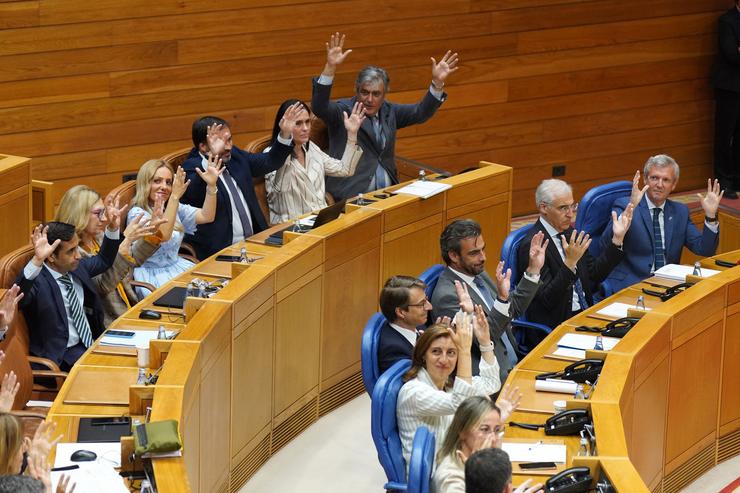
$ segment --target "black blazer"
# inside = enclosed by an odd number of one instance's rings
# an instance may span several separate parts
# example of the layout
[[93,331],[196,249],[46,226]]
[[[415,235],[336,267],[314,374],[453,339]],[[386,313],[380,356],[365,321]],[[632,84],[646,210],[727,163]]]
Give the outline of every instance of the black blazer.
[[[69,332],[67,315],[64,306],[63,294],[56,280],[46,268],[43,266],[38,276],[32,280],[26,279],[22,270],[16,281],[24,295],[19,303],[30,331],[30,352],[37,356],[47,358],[60,364],[67,346]],[[120,240],[111,240],[106,237],[103,241],[98,255],[82,258],[77,268],[68,274],[81,282],[84,293],[83,307],[94,339],[99,337],[105,329],[103,308],[94,284],[91,279],[109,269],[116,257]]]
[[[544,265],[540,273],[540,287],[526,312],[527,320],[546,325],[553,328],[569,318],[572,311],[572,294],[577,275],[581,281],[586,299],[589,305],[593,304],[593,293],[599,284],[623,258],[623,252],[610,241],[598,258],[594,258],[587,251],[577,264],[576,273],[572,272],[564,263],[552,239],[539,218],[519,245],[518,254],[518,268],[521,273],[526,269],[529,261],[529,250],[532,238],[538,231],[542,231],[550,240],[547,247]],[[563,233],[569,238],[572,228]]]
[[386,321],[380,330],[378,349],[378,364],[380,375],[384,372],[396,362],[402,359],[411,359],[414,347],[407,339],[396,330]]
[[[253,233],[257,233],[267,228],[267,223],[261,210],[254,188],[252,178],[262,176],[278,169],[283,165],[290,154],[292,146],[282,144],[276,141],[268,153],[250,153],[233,146],[231,153],[231,159],[227,164],[229,172],[236,182],[244,197],[252,221]],[[215,220],[210,223],[198,225],[195,235],[185,235],[185,240],[193,246],[199,259],[204,259],[232,244],[233,233],[231,205],[226,187],[220,179],[217,183],[217,206]],[[194,146],[182,167],[190,183],[180,202],[201,208],[205,199],[206,185],[195,170],[201,167],[202,157]]]
[[712,73],[712,82],[716,88],[729,91],[740,92],[740,53],[737,48],[740,47],[740,13],[734,6],[719,18],[718,27],[718,36],[719,48]]

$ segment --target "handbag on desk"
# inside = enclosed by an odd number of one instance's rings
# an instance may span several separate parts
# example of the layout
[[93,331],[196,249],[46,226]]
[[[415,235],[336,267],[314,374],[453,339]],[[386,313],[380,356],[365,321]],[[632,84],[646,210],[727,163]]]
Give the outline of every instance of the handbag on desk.
[[164,421],[151,422],[138,425],[135,429],[134,434],[135,456],[140,457],[146,454],[159,454],[177,451],[182,447],[178,431],[178,424],[176,420],[162,420]]

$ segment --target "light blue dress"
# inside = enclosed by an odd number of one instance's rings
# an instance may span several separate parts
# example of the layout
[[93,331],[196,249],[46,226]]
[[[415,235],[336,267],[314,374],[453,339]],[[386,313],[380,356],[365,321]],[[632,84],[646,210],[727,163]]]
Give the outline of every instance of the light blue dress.
[[[173,229],[171,238],[167,241],[161,243],[159,249],[140,266],[133,269],[133,276],[135,280],[152,284],[157,288],[166,283],[181,273],[191,268],[195,264],[177,255],[185,233]],[[183,203],[178,205],[177,218],[184,228],[186,234],[194,234],[197,228],[195,216],[199,209]],[[132,221],[139,215],[144,213],[143,221],[149,218],[149,214],[139,207],[133,206],[128,213],[128,221]],[[136,292],[140,300],[150,294],[148,290],[137,287]]]

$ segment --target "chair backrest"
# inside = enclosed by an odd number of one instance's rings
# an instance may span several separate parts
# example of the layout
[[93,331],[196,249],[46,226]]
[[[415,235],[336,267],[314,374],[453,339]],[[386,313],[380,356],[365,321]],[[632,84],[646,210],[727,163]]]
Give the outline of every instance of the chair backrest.
[[426,285],[425,294],[429,300],[431,298],[434,290],[436,286],[438,280],[445,267],[444,265],[440,264],[435,264],[423,272],[419,277]]
[[[9,289],[14,283],[20,273],[33,256],[34,252],[33,248],[30,244],[5,254],[0,260],[0,289]],[[11,327],[16,332],[16,336],[20,339],[21,343],[24,348],[24,358],[28,353],[30,342],[29,330],[19,308],[16,312],[15,320]]]
[[[378,458],[386,474],[389,483],[406,484],[406,468],[397,424],[396,407],[398,394],[403,383],[401,378],[411,366],[411,360],[405,359],[397,362],[379,377],[373,390],[371,406],[371,433],[378,454]],[[395,489],[390,486],[385,489]]]
[[621,197],[630,196],[633,184],[629,181],[618,181],[592,188],[584,195],[579,204],[575,227],[579,231],[585,231],[594,239],[589,248],[589,253],[596,257],[602,252],[599,238],[611,219],[611,211],[614,201]]
[[169,164],[175,170],[184,163],[184,162],[192,149],[192,147],[187,147],[172,152],[163,156],[160,158]]
[[505,262],[505,269],[511,269],[511,289],[513,289],[518,281],[521,275],[518,271],[517,264],[519,246],[521,242],[528,233],[532,225],[530,224],[514,230],[506,238],[502,246],[500,260]]
[[[264,177],[253,177],[253,187],[259,203],[262,212],[268,224],[271,224]],[[246,151],[252,153],[261,153],[271,144],[271,135],[266,135],[249,142],[245,148]]]
[[406,493],[428,493],[430,489],[430,483],[434,466],[435,436],[426,426],[419,426],[416,431],[413,442],[409,465],[409,471]]
[[380,330],[386,320],[382,313],[376,312],[368,321],[363,331],[361,346],[361,367],[363,380],[366,390],[371,397],[376,382],[379,376],[378,357],[378,349]]

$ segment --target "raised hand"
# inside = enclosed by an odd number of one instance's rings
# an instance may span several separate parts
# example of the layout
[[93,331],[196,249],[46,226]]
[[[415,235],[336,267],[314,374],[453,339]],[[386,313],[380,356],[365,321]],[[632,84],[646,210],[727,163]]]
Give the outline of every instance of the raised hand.
[[488,321],[484,310],[480,305],[476,305],[475,308],[473,322],[473,328],[475,336],[478,341],[479,345],[486,346],[490,345],[491,341]]
[[186,175],[182,167],[178,166],[173,179],[172,189],[170,197],[179,200],[183,196],[190,182],[188,179],[186,182]]
[[337,32],[331,35],[330,41],[326,43],[327,58],[325,67],[332,70],[332,75],[337,66],[341,64],[352,51],[351,49],[343,51],[343,47],[346,36]]
[[62,474],[57,485],[56,492],[54,493],[74,493],[77,484],[73,483],[71,485],[71,489],[66,489],[70,486],[69,484],[71,477],[65,474]]
[[204,172],[200,168],[196,168],[196,172],[206,184],[207,186],[212,188],[216,186],[219,176],[223,173],[224,169],[221,158],[216,155],[212,154],[208,156],[208,167]]
[[31,242],[34,247],[34,256],[31,261],[39,268],[43,263],[55,250],[61,242],[61,239],[57,239],[51,244],[48,243],[47,232],[48,234],[48,226],[40,224],[33,230],[31,237]]
[[160,216],[155,219],[154,218],[148,221],[142,221],[145,213],[141,212],[138,216],[128,223],[123,236],[132,243],[139,239],[152,235],[159,229],[159,226],[167,222],[167,220]]
[[45,492],[51,492],[51,487],[50,468],[47,456],[41,455],[30,451],[27,458],[27,474],[31,477],[38,480],[43,484]]
[[56,424],[51,421],[45,421],[40,424],[35,433],[33,438],[30,443],[29,454],[36,454],[41,456],[45,459],[47,458],[52,448],[59,442],[62,437],[62,434],[52,439],[52,437],[56,429]]
[[543,493],[542,484],[538,483],[531,486],[533,480],[530,478],[525,481],[518,487],[512,493]]
[[2,384],[0,386],[0,412],[9,412],[12,408],[16,395],[20,387],[20,384],[17,380],[16,374],[12,370],[8,373],[6,373],[2,380]]
[[152,207],[151,221],[159,220],[160,219],[164,219],[165,206],[165,202],[163,198],[159,196],[155,199],[153,209]]
[[629,229],[633,218],[634,208],[633,204],[629,203],[623,212],[618,217],[615,211],[611,211],[612,219],[613,242],[620,247],[623,242],[624,237]]
[[356,135],[361,125],[365,118],[365,108],[361,102],[355,102],[351,115],[348,115],[347,112],[343,112],[344,118],[344,125],[348,135],[348,140],[356,142]]
[[458,313],[455,318],[455,329],[450,328],[448,331],[453,342],[456,346],[458,350],[458,353],[470,353],[473,337],[473,325],[472,316],[465,313]]
[[456,294],[458,298],[460,304],[460,308],[466,313],[473,313],[474,307],[473,303],[468,290],[467,284],[459,281],[455,279],[454,283]]
[[631,195],[630,198],[630,202],[635,208],[641,202],[642,198],[649,187],[647,184],[641,189],[639,188],[640,172],[641,171],[637,170],[633,178]]
[[113,231],[119,230],[121,222],[121,218],[128,208],[128,203],[122,207],[119,207],[119,197],[116,197],[115,203],[110,195],[105,200],[106,215],[108,219],[108,230]]
[[724,190],[720,190],[720,186],[718,180],[715,179],[713,184],[711,179],[708,179],[707,194],[703,195],[699,193],[697,195],[701,201],[701,205],[707,217],[716,218],[717,216],[717,211],[721,200],[724,194]]
[[590,239],[589,235],[582,231],[579,233],[575,230],[573,230],[570,237],[570,241],[566,240],[564,234],[561,238],[562,246],[565,253],[565,258],[564,263],[573,271],[575,271],[577,263],[584,254],[590,245],[592,240]]
[[445,326],[449,328],[450,326],[451,328],[452,321],[450,317],[448,316],[445,316],[441,317],[437,317],[434,324],[436,325],[440,324]]
[[507,421],[510,416],[518,407],[523,396],[523,394],[519,391],[519,387],[513,387],[509,384],[506,384],[503,389],[502,389],[496,402],[497,407],[500,409],[501,418],[502,422]]
[[511,269],[507,269],[504,273],[504,262],[500,261],[497,266],[495,275],[496,277],[496,284],[498,295],[502,300],[508,300],[511,282]]
[[287,109],[284,114],[279,123],[280,129],[280,136],[284,139],[292,139],[292,132],[296,125],[296,121],[302,108],[300,103],[296,102]]
[[[6,290],[0,302],[0,330],[11,325],[14,318],[18,303],[23,297],[23,293],[20,293],[20,287],[14,284],[10,289]],[[4,358],[4,352],[1,359],[0,357],[0,365],[2,362],[2,358]]]
[[207,127],[207,143],[209,151],[209,155],[214,156],[221,156],[224,152],[226,143],[223,137],[223,124],[214,124]]
[[435,87],[440,88],[443,86],[448,76],[452,73],[458,70],[458,54],[448,50],[438,63],[435,58],[431,57],[432,67],[432,80]]
[[533,237],[530,245],[529,256],[529,262],[527,272],[531,275],[539,274],[544,264],[546,251],[549,241],[545,236],[543,232],[539,230]]

